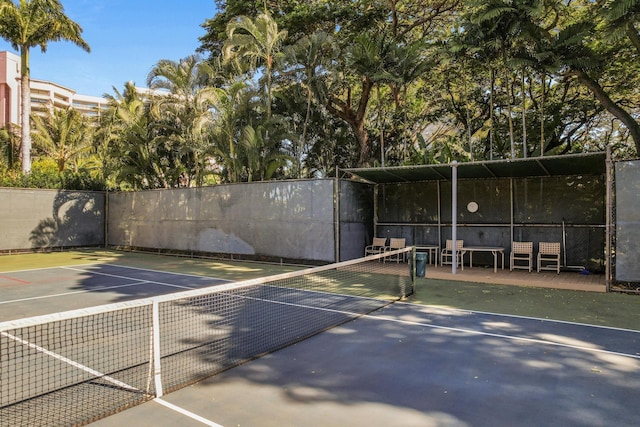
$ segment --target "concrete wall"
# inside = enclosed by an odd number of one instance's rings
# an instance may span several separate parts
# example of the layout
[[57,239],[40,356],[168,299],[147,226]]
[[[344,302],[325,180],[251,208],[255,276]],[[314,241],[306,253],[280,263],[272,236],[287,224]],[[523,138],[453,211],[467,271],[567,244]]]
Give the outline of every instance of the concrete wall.
[[23,250],[32,250],[44,248],[65,247],[96,246],[104,245],[104,225],[105,195],[101,192],[0,188],[0,251]]

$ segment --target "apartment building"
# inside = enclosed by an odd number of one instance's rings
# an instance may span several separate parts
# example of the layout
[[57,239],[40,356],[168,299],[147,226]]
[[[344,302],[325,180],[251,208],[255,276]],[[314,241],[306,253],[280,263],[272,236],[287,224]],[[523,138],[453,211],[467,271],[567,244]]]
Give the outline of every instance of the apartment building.
[[[108,106],[105,98],[78,94],[72,89],[51,82],[35,79],[30,79],[32,113],[39,114],[45,114],[53,108],[62,108],[71,107],[88,116],[98,116]],[[19,125],[21,112],[20,105],[21,101],[20,90],[20,71],[21,63],[19,55],[3,50],[0,54],[0,127],[10,123]]]

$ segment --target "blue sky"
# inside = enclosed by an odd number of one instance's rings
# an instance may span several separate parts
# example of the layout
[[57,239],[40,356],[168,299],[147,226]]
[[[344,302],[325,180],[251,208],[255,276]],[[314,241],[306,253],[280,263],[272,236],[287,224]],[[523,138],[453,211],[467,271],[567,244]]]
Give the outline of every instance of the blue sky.
[[[206,19],[215,16],[215,0],[61,0],[66,14],[83,28],[82,36],[91,47],[91,54],[68,42],[55,42],[48,45],[46,54],[42,54],[39,47],[31,50],[31,78],[50,81],[75,90],[81,94],[101,96],[105,93],[113,94],[113,86],[121,92],[127,81],[132,81],[138,86],[146,87],[146,77],[151,68],[161,59],[178,60],[194,53],[199,44],[198,37],[204,35],[204,29],[200,26]],[[9,43],[0,38],[0,51],[8,50],[14,52]]]

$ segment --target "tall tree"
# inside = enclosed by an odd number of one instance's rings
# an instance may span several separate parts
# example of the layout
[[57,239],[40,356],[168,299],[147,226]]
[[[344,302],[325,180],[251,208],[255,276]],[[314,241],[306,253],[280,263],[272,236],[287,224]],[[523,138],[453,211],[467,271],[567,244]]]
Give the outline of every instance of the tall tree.
[[242,81],[229,82],[226,86],[213,109],[214,125],[213,129],[214,151],[216,155],[216,162],[220,169],[221,178],[229,182],[239,182],[242,168],[238,151],[238,145],[243,127],[246,123],[247,113],[250,109],[250,100],[252,96],[252,92],[248,90],[248,85]]
[[92,128],[87,117],[81,115],[78,111],[69,107],[62,109],[56,109],[45,117],[37,116],[33,117],[35,128],[33,139],[37,150],[45,154],[56,161],[59,172],[65,171],[68,161],[78,160],[81,155],[89,151],[92,146]]
[[[521,81],[521,94],[523,126],[523,140],[522,155],[527,157],[526,136],[526,119],[524,81],[524,65],[528,57],[528,45],[530,40],[538,35],[536,29],[535,18],[539,13],[542,3],[538,0],[516,0],[512,1],[500,0],[472,0],[468,16],[469,22],[463,26],[467,35],[467,43],[475,45],[477,54],[486,58],[490,61],[496,60],[500,61],[503,68],[507,97],[507,117],[509,124],[509,132],[511,151],[511,157],[516,157],[514,129],[513,125],[513,95],[515,86],[512,81],[516,79],[518,69],[522,70]],[[482,50],[476,49],[483,47],[487,48]]]
[[604,29],[614,40],[623,37],[627,37],[636,51],[640,54],[640,35],[636,27],[640,20],[640,0],[607,0],[603,2],[600,12],[604,19]]
[[158,138],[167,142],[169,146],[175,147],[185,155],[185,159],[180,162],[185,169],[189,183],[194,178],[197,186],[202,186],[206,174],[207,154],[211,152],[210,130],[213,123],[213,116],[210,109],[217,103],[219,98],[224,95],[222,90],[210,85],[215,73],[209,63],[202,62],[197,55],[192,55],[177,62],[170,60],[161,60],[153,67],[148,76],[147,83],[150,88],[169,90],[168,94],[158,97],[157,107],[161,118],[160,122],[166,124],[166,129]]
[[352,130],[359,147],[359,166],[368,166],[372,156],[372,145],[366,125],[367,121],[367,110],[375,84],[388,76],[385,74],[382,60],[384,45],[383,38],[376,38],[363,32],[354,43],[347,48],[344,56],[345,60],[342,70],[335,70],[330,86],[323,92],[327,94],[326,104],[329,112],[349,124]]
[[[629,73],[616,74],[618,69],[634,68],[633,55],[626,54],[630,46],[619,43],[603,43],[609,33],[601,31],[608,25],[600,25],[599,17],[603,12],[597,3],[587,2],[583,4],[578,4],[564,13],[563,18],[554,27],[550,28],[540,25],[537,29],[538,36],[535,54],[541,66],[553,71],[561,77],[574,79],[591,92],[596,100],[613,116],[623,123],[635,145],[636,151],[640,153],[640,123],[636,118],[632,107],[628,106],[630,99],[623,93],[616,93],[616,89],[620,89],[631,82],[636,73]],[[633,22],[633,8],[629,9],[628,22]],[[635,1],[629,0],[629,5],[633,5]]]
[[294,156],[296,160],[295,173],[296,178],[302,178],[303,164],[303,157],[308,150],[308,132],[311,120],[314,95],[318,90],[320,78],[329,65],[329,56],[326,52],[332,50],[333,39],[326,33],[321,30],[311,35],[302,38],[294,45],[288,46],[285,50],[289,68],[286,73],[300,86],[305,97],[305,111],[301,134],[294,149]]
[[90,48],[86,41],[81,37],[82,29],[80,25],[70,19],[64,12],[64,8],[59,0],[21,0],[17,3],[11,0],[0,0],[0,36],[11,44],[14,49],[20,52],[21,60],[21,153],[22,169],[25,174],[31,171],[31,142],[30,121],[31,107],[30,84],[30,68],[29,63],[30,49],[34,47],[40,47],[42,52],[46,51],[49,42],[62,40],[71,42],[89,53]]
[[113,162],[109,166],[113,168],[113,180],[116,186],[129,186],[134,189],[159,188],[169,188],[176,185],[176,179],[171,176],[176,168],[168,151],[158,144],[154,113],[156,108],[154,102],[142,100],[133,83],[129,81],[121,95],[114,87],[115,95],[104,95],[109,101],[109,111],[104,114],[101,136],[102,142],[108,153],[107,157]]
[[279,30],[277,22],[268,13],[261,13],[254,20],[245,16],[238,17],[230,22],[227,27],[227,39],[224,45],[224,58],[228,61],[247,61],[242,65],[247,65],[253,70],[262,65],[265,70],[264,74],[266,81],[265,87],[266,91],[266,117],[268,121],[271,117],[272,87],[273,74],[279,58],[283,57],[283,44],[287,36],[287,30]]

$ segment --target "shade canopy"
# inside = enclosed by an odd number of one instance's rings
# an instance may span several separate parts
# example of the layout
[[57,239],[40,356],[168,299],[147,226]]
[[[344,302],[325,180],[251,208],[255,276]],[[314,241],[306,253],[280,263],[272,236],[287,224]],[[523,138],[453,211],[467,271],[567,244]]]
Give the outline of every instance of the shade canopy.
[[[457,204],[458,180],[473,179],[486,179],[531,178],[561,176],[605,175],[607,167],[606,163],[607,159],[606,153],[599,152],[553,156],[548,156],[528,158],[429,165],[406,166],[375,168],[353,168],[344,170],[372,184],[386,184],[434,181],[438,180],[451,181],[452,187],[452,213],[451,224],[453,241],[457,241]],[[452,262],[452,273],[456,275],[457,263]],[[454,244],[452,259],[456,259],[456,248]]]
[[[516,178],[557,176],[566,175],[603,175],[606,171],[606,152],[587,153],[515,159],[456,163],[458,179]],[[437,164],[435,165],[425,165],[369,168],[351,168],[343,170],[363,179],[375,184],[410,182],[415,182],[452,179],[452,164]]]

